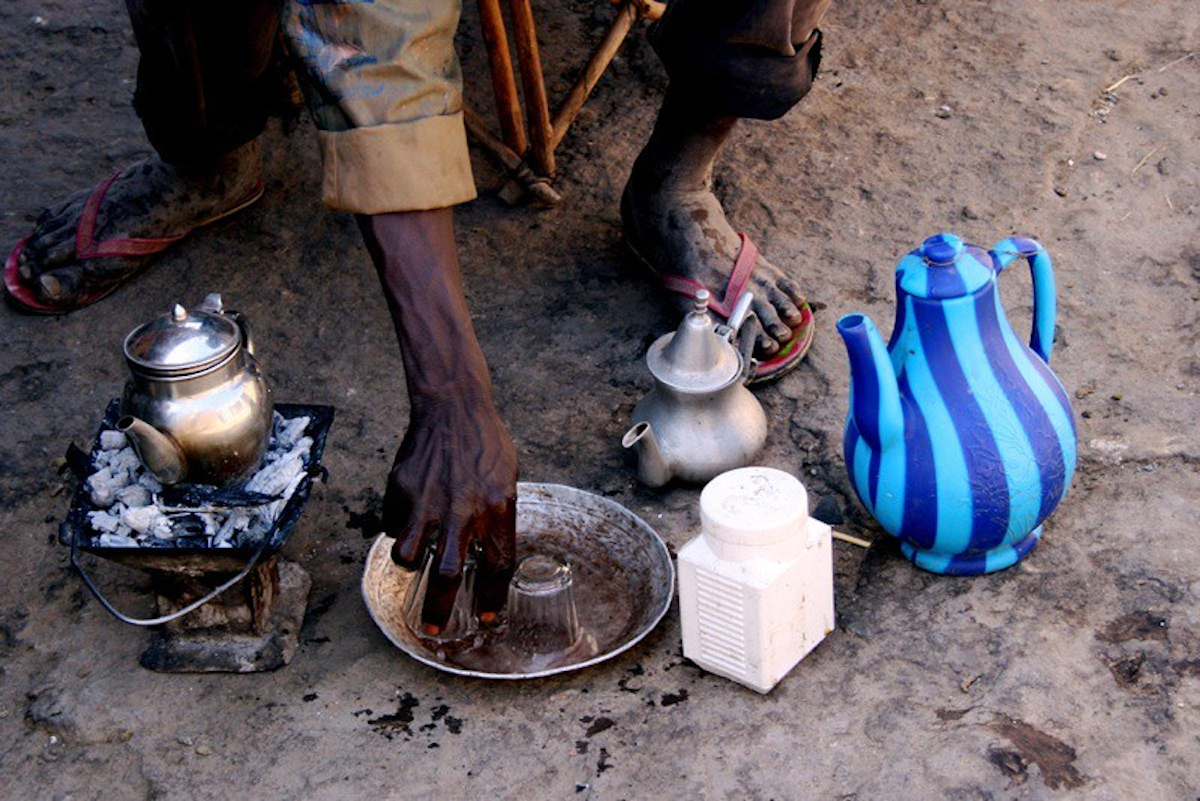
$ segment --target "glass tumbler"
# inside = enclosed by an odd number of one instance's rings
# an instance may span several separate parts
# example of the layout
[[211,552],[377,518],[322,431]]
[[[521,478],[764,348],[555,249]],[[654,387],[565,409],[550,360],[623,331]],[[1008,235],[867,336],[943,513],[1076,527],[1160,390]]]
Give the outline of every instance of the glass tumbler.
[[478,620],[475,614],[475,586],[476,564],[474,557],[470,555],[464,565],[462,579],[448,622],[440,631],[433,633],[426,628],[422,620],[422,611],[430,578],[436,569],[435,554],[431,550],[417,579],[410,583],[403,607],[403,619],[410,630],[417,636],[423,639],[443,643],[465,640],[474,637],[478,631]]
[[570,565],[552,556],[536,554],[524,558],[518,565],[510,584],[508,594],[509,639],[519,649],[532,654],[546,654],[569,649],[580,639],[580,630],[572,584],[573,580]]

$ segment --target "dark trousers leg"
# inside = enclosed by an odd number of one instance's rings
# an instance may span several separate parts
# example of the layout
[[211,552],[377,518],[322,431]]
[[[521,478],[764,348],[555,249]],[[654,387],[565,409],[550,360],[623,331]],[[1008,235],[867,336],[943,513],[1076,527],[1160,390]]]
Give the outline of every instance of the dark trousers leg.
[[670,80],[670,93],[678,104],[689,106],[697,116],[726,116],[775,120],[789,110],[809,91],[820,62],[821,34],[815,29],[830,0],[670,0],[665,16],[651,28],[650,39],[665,66]]
[[277,66],[278,0],[126,0],[140,54],[134,105],[152,145],[164,161],[181,166],[204,165],[259,136],[270,114],[278,107],[282,84]]

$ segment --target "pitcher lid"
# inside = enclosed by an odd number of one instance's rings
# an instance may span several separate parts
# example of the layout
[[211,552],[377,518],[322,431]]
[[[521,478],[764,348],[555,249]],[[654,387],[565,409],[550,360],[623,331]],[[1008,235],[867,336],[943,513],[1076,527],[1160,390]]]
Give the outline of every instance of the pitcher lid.
[[195,372],[223,361],[241,345],[241,333],[237,324],[225,315],[202,310],[189,310],[177,303],[169,313],[161,315],[133,330],[125,339],[124,352],[131,365],[140,371],[160,375],[179,375]]
[[741,373],[742,359],[736,348],[716,331],[715,322],[707,310],[709,293],[702,289],[697,295],[694,309],[687,314],[676,332],[663,335],[651,347],[647,355],[647,365],[656,379],[676,389],[693,392],[702,392],[722,387]]
[[896,267],[898,287],[910,296],[941,300],[973,294],[994,279],[994,271],[989,253],[978,246],[968,244],[954,234],[942,233],[927,238],[921,246],[904,257]]

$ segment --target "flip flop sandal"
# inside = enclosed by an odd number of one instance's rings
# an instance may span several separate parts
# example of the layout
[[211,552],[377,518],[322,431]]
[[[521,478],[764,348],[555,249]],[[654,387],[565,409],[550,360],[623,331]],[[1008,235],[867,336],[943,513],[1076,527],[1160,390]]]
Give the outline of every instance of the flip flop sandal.
[[4,271],[4,287],[6,299],[20,311],[36,314],[61,314],[83,308],[103,299],[143,270],[159,255],[197,229],[216,222],[253,204],[264,194],[264,184],[260,178],[249,193],[227,209],[197,224],[181,234],[157,238],[116,238],[96,242],[95,233],[98,214],[107,191],[122,173],[118,171],[94,188],[81,211],[75,239],[76,263],[103,258],[119,258],[125,261],[126,267],[113,275],[83,279],[95,286],[94,291],[68,304],[53,304],[40,301],[32,290],[19,281],[19,257],[33,233],[28,234],[18,242],[6,260]]
[[[811,306],[805,301],[799,306],[803,318],[793,330],[793,336],[776,354],[757,364],[748,384],[757,385],[774,381],[796,368],[809,350],[815,333],[814,316]],[[758,248],[745,233],[739,233],[742,245],[726,287],[720,298],[710,290],[709,310],[726,321],[746,288],[757,262]],[[708,288],[699,282],[685,276],[659,273],[652,263],[638,252],[627,237],[626,242],[633,254],[652,271],[662,286],[670,292],[694,299],[698,291]]]

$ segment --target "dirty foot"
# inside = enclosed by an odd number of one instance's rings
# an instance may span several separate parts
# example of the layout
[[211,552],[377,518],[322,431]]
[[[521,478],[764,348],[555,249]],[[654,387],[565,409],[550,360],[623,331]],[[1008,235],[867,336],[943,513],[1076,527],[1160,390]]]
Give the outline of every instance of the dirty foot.
[[80,308],[103,298],[137,273],[156,256],[195,229],[248,206],[261,196],[260,153],[257,142],[251,142],[220,158],[213,166],[200,170],[175,167],[153,157],[128,168],[94,188],[79,192],[41,214],[32,232],[18,245],[6,263],[5,287],[11,300],[27,311],[57,313]]
[[[621,211],[626,242],[661,278],[673,274],[701,284],[718,300],[723,298],[735,264],[743,248],[742,239],[727,220],[723,209],[711,189],[711,168],[716,152],[735,121],[731,117],[702,126],[693,125],[686,136],[664,136],[662,117],[653,137],[637,159],[622,198]],[[756,343],[755,356],[762,362],[756,376],[760,380],[778,377],[799,362],[812,339],[812,311],[795,282],[760,254],[745,286],[755,296],[754,309],[763,327]],[[691,307],[690,300],[681,296],[679,306],[681,314]]]

